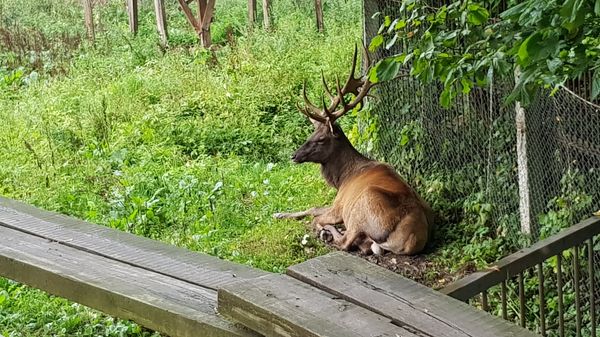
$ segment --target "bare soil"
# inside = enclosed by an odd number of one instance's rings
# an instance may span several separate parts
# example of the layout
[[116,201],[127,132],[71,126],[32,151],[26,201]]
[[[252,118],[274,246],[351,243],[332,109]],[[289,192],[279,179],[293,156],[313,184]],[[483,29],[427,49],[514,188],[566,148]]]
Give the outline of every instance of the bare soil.
[[444,287],[450,283],[463,277],[475,271],[475,264],[465,265],[456,272],[452,272],[448,266],[441,265],[440,263],[435,261],[433,253],[427,251],[422,254],[412,256],[398,255],[388,252],[382,255],[365,255],[355,252],[353,254],[360,256],[369,261],[434,289],[439,289]]

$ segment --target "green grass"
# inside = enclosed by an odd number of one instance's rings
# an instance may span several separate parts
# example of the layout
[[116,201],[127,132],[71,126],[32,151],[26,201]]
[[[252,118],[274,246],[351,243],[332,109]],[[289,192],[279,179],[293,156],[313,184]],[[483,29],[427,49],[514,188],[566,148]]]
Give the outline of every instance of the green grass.
[[[121,1],[110,1],[96,11],[102,25],[95,46],[64,39],[64,33],[83,35],[81,12],[77,1],[7,1],[0,3],[0,26],[13,33],[19,30],[40,32],[48,39],[43,56],[31,54],[26,58],[0,42],[0,114],[4,126],[0,131],[0,194],[44,208],[270,271],[281,272],[286,267],[326,252],[326,248],[315,240],[304,246],[299,243],[308,230],[303,222],[272,220],[271,213],[330,203],[335,193],[322,182],[315,165],[292,165],[287,158],[310,132],[310,125],[294,107],[302,82],[306,79],[310,88],[318,89],[320,72],[330,76],[346,72],[353,46],[360,39],[360,2],[337,0],[326,3],[326,34],[316,34],[310,4],[290,1],[274,3],[275,28],[271,33],[256,28],[251,34],[246,31],[245,0],[223,0],[218,3],[213,31],[217,64],[212,66],[209,55],[196,45],[194,35],[173,3],[168,8],[171,47],[164,55],[158,47],[150,4],[143,2],[139,36],[134,38],[127,33],[126,17]],[[115,320],[87,308],[7,280],[0,280],[0,336],[144,336],[153,334],[129,322]],[[235,44],[226,42],[226,30],[234,31]]]

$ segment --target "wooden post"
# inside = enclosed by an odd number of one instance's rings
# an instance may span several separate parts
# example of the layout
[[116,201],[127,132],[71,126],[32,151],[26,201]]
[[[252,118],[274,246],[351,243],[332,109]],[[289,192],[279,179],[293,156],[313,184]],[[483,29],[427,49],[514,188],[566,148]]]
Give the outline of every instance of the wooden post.
[[203,47],[208,48],[212,45],[212,42],[210,28],[211,23],[215,5],[215,0],[197,0],[198,2],[199,12],[198,25],[200,28],[199,36]]
[[127,0],[127,8],[129,21],[130,31],[132,34],[136,35],[138,31],[138,0]]
[[[544,93],[537,93],[539,97],[526,109],[517,101],[515,105],[516,115],[515,121],[516,125],[517,159],[519,195],[519,210],[522,233],[530,235],[532,240],[537,240],[539,236],[537,218],[545,209],[549,200],[557,195],[560,190],[560,179],[562,173],[554,156],[554,150],[558,148],[556,130],[553,124],[556,117],[556,106],[550,101],[556,98],[543,97]],[[516,68],[515,75],[515,83],[517,83],[521,72]]]
[[253,27],[254,24],[256,20],[256,10],[257,4],[256,0],[248,0],[248,21],[249,27]]
[[83,0],[84,17],[87,34],[89,40],[93,43],[95,40],[94,19],[93,18],[93,7],[92,0]]
[[315,8],[316,18],[317,30],[322,33],[324,30],[323,14],[322,1],[320,0],[315,0]]
[[186,0],[177,0],[188,21],[194,28],[203,47],[208,48],[212,45],[212,42],[210,28],[214,12],[215,0],[198,0],[198,18],[195,17]]
[[159,33],[160,39],[160,43],[162,48],[166,48],[168,44],[168,36],[167,29],[166,16],[164,4],[164,0],[154,0],[156,18],[157,28]]
[[527,157],[527,134],[525,114],[525,109],[521,106],[520,102],[516,102],[515,106],[516,114],[516,129],[517,153],[518,175],[519,197],[519,205],[521,229],[522,233],[530,235],[532,232],[532,220],[530,196],[529,181],[529,171]]
[[265,30],[269,30],[271,27],[270,7],[270,3],[269,0],[263,0],[263,25]]

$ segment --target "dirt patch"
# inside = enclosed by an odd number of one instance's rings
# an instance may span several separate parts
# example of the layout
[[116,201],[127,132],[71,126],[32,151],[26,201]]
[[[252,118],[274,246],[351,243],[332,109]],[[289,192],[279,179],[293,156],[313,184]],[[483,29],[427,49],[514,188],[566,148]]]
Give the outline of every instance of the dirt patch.
[[466,265],[456,272],[452,272],[448,267],[436,262],[432,254],[428,253],[412,256],[398,255],[387,252],[382,255],[363,255],[359,253],[353,252],[353,254],[360,256],[369,261],[429,287],[435,289],[439,289],[458,279],[475,271],[475,264]]
[[[390,252],[386,252],[382,255],[364,254],[357,250],[349,253],[363,258],[370,262],[378,265],[434,289],[439,289],[477,270],[474,263],[469,263],[462,266],[458,271],[452,271],[449,264],[440,262],[440,257],[436,258],[436,252],[435,248],[428,248],[421,254],[410,256],[394,254]],[[337,249],[331,245],[331,237],[327,237],[323,242],[332,249]]]

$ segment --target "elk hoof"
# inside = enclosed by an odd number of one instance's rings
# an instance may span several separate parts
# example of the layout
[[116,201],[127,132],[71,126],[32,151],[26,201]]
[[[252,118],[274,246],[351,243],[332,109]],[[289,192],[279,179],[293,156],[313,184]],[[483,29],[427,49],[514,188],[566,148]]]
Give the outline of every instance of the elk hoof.
[[329,230],[325,229],[320,229],[319,234],[320,241],[321,240],[325,242],[330,243],[333,241],[333,236],[331,232]]

